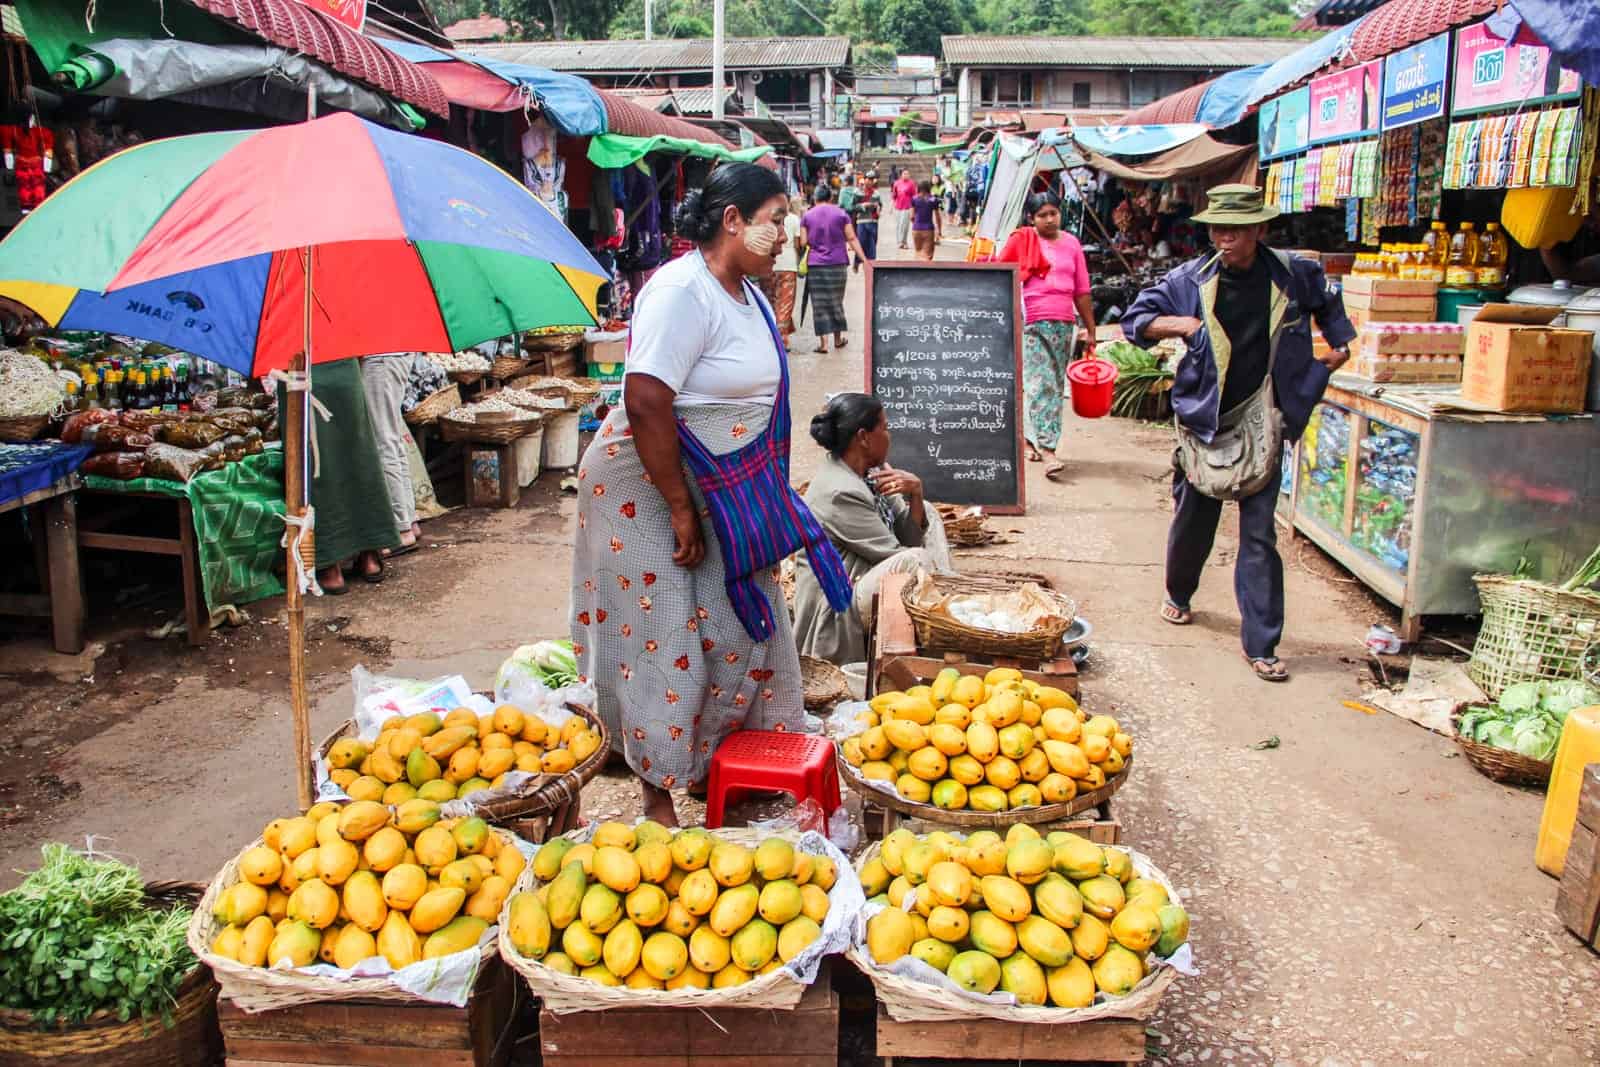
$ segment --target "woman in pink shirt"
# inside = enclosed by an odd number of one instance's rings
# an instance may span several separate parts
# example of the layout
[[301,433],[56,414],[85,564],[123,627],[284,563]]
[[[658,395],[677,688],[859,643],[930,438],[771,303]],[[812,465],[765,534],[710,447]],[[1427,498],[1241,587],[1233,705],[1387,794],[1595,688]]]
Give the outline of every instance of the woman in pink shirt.
[[908,250],[911,230],[913,201],[917,193],[917,185],[910,177],[908,171],[902,170],[891,187],[893,209],[896,211],[896,230],[898,247],[902,250]]
[[1044,460],[1046,477],[1057,479],[1066,468],[1056,454],[1061,431],[1065,374],[1081,330],[1087,355],[1095,354],[1094,327],[1089,272],[1079,239],[1061,230],[1060,200],[1054,193],[1043,192],[1030,195],[1026,207],[1027,224],[1011,235],[997,260],[1019,263],[1024,307],[1023,387],[1026,403],[1028,458],[1032,461]]

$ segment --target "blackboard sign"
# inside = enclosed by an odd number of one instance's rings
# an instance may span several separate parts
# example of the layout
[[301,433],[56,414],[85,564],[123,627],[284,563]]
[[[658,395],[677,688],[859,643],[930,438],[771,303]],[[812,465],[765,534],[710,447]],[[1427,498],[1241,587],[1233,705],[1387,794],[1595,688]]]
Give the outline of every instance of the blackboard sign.
[[1021,514],[1025,503],[1022,456],[1021,317],[1016,267],[1011,264],[913,263],[869,263],[867,291],[866,390],[884,402],[892,438],[889,463],[921,477],[928,501],[981,506],[997,514]]

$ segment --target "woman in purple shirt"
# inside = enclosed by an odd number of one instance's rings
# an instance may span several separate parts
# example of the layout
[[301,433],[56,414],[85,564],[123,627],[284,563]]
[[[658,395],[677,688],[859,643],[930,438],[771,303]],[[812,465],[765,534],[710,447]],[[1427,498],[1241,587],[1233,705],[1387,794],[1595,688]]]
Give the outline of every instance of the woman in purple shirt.
[[846,344],[847,323],[844,308],[844,294],[848,276],[849,254],[853,250],[858,257],[866,258],[848,215],[832,202],[832,191],[821,186],[816,193],[815,204],[801,220],[802,243],[807,253],[807,293],[813,308],[814,329],[818,338],[817,353],[827,353],[830,333],[839,349]]
[[935,248],[942,232],[942,219],[939,207],[939,199],[932,194],[930,181],[921,181],[918,186],[918,194],[911,203],[912,223],[911,227],[914,248],[918,258],[930,262],[934,259]]

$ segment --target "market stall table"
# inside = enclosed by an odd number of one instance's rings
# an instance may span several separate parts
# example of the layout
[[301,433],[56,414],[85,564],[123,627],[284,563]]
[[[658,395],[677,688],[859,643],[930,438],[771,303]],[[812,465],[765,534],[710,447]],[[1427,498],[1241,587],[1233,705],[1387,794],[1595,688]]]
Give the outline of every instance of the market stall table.
[[1590,416],[1505,415],[1468,410],[1455,386],[1378,384],[1343,373],[1336,374],[1298,447],[1286,447],[1278,516],[1350,569],[1367,586],[1401,609],[1401,635],[1410,642],[1419,637],[1423,615],[1473,615],[1480,610],[1473,574],[1517,572],[1520,559],[1532,562],[1534,573],[1564,574],[1590,553],[1600,537],[1600,437]]
[[79,568],[75,493],[81,484],[76,468],[91,451],[86,447],[50,443],[0,444],[0,513],[24,510],[31,533],[42,591],[37,594],[9,594],[0,596],[0,614],[51,618],[55,650],[65,654],[77,654],[84,648],[84,609]]
[[[89,514],[80,524],[77,544],[82,548],[179,557],[182,568],[182,583],[188,643],[201,646],[208,636],[211,609],[283,593],[283,587],[274,569],[278,560],[282,533],[282,451],[272,447],[264,452],[195,476],[187,484],[152,477],[124,481],[91,475],[85,477],[80,500]],[[154,501],[175,506],[175,535],[156,536],[109,529],[138,508],[123,506],[134,501]]]

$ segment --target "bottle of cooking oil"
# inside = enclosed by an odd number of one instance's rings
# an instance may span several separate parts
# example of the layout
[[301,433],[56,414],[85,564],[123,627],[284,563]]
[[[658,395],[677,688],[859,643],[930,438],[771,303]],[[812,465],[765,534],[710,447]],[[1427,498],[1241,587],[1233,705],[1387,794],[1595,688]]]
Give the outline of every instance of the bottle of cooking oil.
[[1507,238],[1497,222],[1492,221],[1487,223],[1485,232],[1481,240],[1480,261],[1476,268],[1476,280],[1479,287],[1496,288],[1504,286],[1506,279],[1506,269],[1509,253]]
[[1432,221],[1429,231],[1424,236],[1423,247],[1428,264],[1436,269],[1437,280],[1443,281],[1445,268],[1447,264],[1450,240],[1444,221]]
[[1397,276],[1403,280],[1415,280],[1417,276],[1417,265],[1412,253],[1412,246],[1408,243],[1396,244]]
[[1473,222],[1463,221],[1458,230],[1451,238],[1446,270],[1446,283],[1452,286],[1470,287],[1477,283],[1477,268],[1481,252],[1479,240]]
[[1600,762],[1600,705],[1573,710],[1568,714],[1556,752],[1536,845],[1536,864],[1541,870],[1558,877],[1562,873],[1575,822],[1586,763]]

